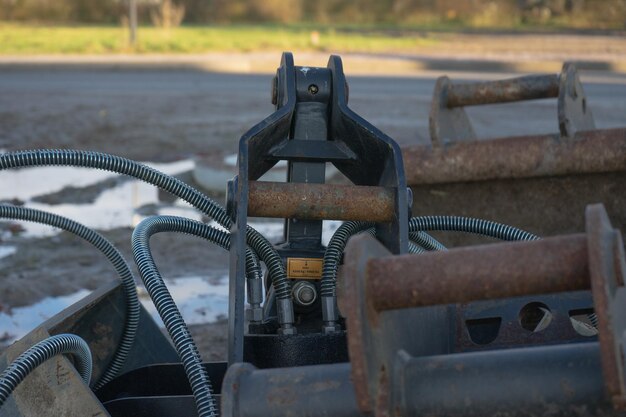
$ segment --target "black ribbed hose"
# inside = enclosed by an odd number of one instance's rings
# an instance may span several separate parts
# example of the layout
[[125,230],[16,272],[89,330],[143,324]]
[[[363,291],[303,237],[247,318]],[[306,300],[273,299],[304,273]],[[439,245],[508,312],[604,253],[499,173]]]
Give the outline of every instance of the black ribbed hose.
[[[482,219],[454,216],[424,216],[411,218],[409,222],[409,235],[413,236],[420,231],[450,231],[471,233],[508,241],[523,241],[540,240],[540,237],[531,233],[508,225]],[[588,315],[593,326],[597,329],[597,317],[595,313]]]
[[[71,166],[93,168],[114,172],[130,176],[154,185],[184,200],[210,217],[225,228],[230,229],[232,222],[223,207],[199,191],[180,180],[147,166],[132,160],[109,154],[91,151],[75,150],[57,150],[41,149],[6,153],[0,155],[0,170],[14,168],[51,165],[56,166]],[[246,232],[247,242],[259,256],[266,265],[276,291],[277,299],[291,299],[291,290],[281,258],[268,241],[260,233],[248,226]]]
[[[417,254],[424,253],[427,251],[423,247],[416,243],[410,240],[409,239],[408,246],[408,253],[411,254]],[[376,229],[373,227],[367,228],[364,232],[369,234],[374,237],[376,237]]]
[[408,253],[411,254],[419,254],[427,252],[428,251],[421,246],[410,240],[409,239],[408,246]]
[[140,315],[140,305],[137,295],[135,280],[128,265],[120,253],[111,242],[97,232],[79,223],[59,215],[29,208],[0,204],[0,218],[29,221],[48,225],[62,229],[75,235],[90,243],[104,254],[114,267],[120,278],[126,301],[126,320],[121,339],[116,352],[108,367],[92,389],[97,390],[118,375],[124,364],[133,345]]
[[329,242],[325,251],[323,261],[323,267],[320,292],[321,297],[336,297],[336,280],[337,270],[347,243],[350,237],[361,232],[366,231],[374,226],[373,222],[353,221],[348,221],[341,224],[334,233]]
[[74,364],[85,384],[89,385],[92,371],[92,355],[86,342],[81,338],[72,334],[59,334],[45,339],[39,342],[20,355],[4,370],[0,374],[0,408],[18,385],[36,368],[44,362],[53,357],[60,354],[71,354],[75,360]]
[[445,251],[448,249],[437,240],[430,235],[422,231],[416,232],[409,232],[409,238],[412,242],[428,251]]
[[[508,241],[527,240],[538,240],[538,236],[514,227],[499,223],[481,219],[453,216],[424,216],[411,218],[408,223],[410,239],[418,247],[409,246],[410,253],[421,253],[417,247],[429,250],[446,250],[446,247],[424,231],[453,231],[473,233]],[[336,274],[346,245],[350,237],[360,232],[369,230],[375,224],[370,222],[350,221],[342,224],[334,233],[325,251],[320,293],[322,297],[336,297]]]
[[[339,264],[348,241],[354,235],[365,231],[375,237],[375,232],[374,223],[358,221],[349,221],[343,223],[335,232],[331,238],[324,254],[323,263],[323,270],[321,284],[320,295],[324,297],[335,297],[336,293],[336,277]],[[424,250],[418,242],[409,242],[409,253],[415,254],[424,252]]]
[[454,216],[423,216],[421,217],[414,217],[409,220],[409,232],[428,231],[450,231],[472,233],[507,241],[519,241],[538,240],[539,237],[523,230],[504,224],[482,219]]
[[[335,232],[330,240],[324,255],[322,277],[320,287],[320,293],[322,305],[322,319],[324,323],[323,332],[336,332],[339,328],[339,324],[337,323],[339,316],[336,300],[336,277],[339,264],[342,258],[345,247],[350,237],[361,232],[365,232],[375,237],[377,232],[374,227],[374,223],[358,221],[349,221],[343,223]],[[416,254],[426,252],[423,248],[410,241],[408,247],[409,253]]]
[[[155,216],[143,220],[135,229],[132,236],[132,248],[134,257],[144,284],[170,336],[179,355],[189,381],[196,403],[199,417],[217,416],[217,409],[209,377],[202,365],[202,360],[196,346],[184,320],[181,315],[158,270],[150,251],[150,237],[161,232],[176,232],[188,234],[204,238],[226,249],[230,248],[230,234],[199,222],[184,218],[172,216]],[[261,279],[261,273],[252,250],[248,249],[246,253],[246,264],[253,268],[246,273],[256,279]]]
[[[410,219],[409,226],[410,236],[419,231],[454,231],[472,233],[507,241],[521,241],[540,240],[540,237],[526,231],[504,224],[482,219],[453,216],[423,216]],[[594,313],[588,315],[590,322],[597,329],[597,315]]]

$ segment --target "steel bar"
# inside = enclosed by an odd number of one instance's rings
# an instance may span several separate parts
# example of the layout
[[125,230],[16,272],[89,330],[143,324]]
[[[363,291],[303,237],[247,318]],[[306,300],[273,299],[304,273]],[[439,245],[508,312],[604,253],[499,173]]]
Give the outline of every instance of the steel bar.
[[256,217],[293,218],[297,219],[320,220],[328,219],[337,220],[356,220],[378,222],[391,222],[395,217],[394,212],[395,190],[390,187],[338,185],[318,184],[286,183],[250,181],[248,199],[248,216]]
[[578,132],[571,141],[561,141],[558,134],[494,139],[451,144],[442,148],[434,148],[428,145],[403,147],[403,156],[408,185],[450,183],[486,180],[557,176],[572,174],[599,173],[626,171],[626,128]]
[[366,293],[371,306],[377,311],[467,302],[530,295],[582,290],[590,288],[587,249],[587,237],[583,234],[543,239],[539,241],[507,243],[495,245],[484,245],[416,255],[391,256],[369,260],[367,268]]
[[394,396],[398,401],[392,405],[398,416],[442,416],[473,417],[496,416],[519,417],[559,416],[564,417],[603,416],[620,415],[614,411],[604,389],[599,346],[597,342],[592,342],[518,349],[507,349],[484,352],[432,356],[428,357],[409,357],[405,352],[401,365],[396,368]]
[[594,120],[575,66],[571,63],[565,63],[560,74],[535,75],[512,79],[490,82],[455,84],[446,76],[441,77],[436,81],[431,109],[429,116],[429,129],[433,147],[440,148],[454,142],[464,142],[477,140],[476,134],[465,110],[467,106],[502,103],[547,98],[557,98],[557,111],[559,131],[561,138],[572,139],[577,132],[595,130]]
[[598,337],[600,342],[600,353],[602,360],[602,372],[604,376],[605,386],[615,408],[622,411],[626,410],[626,388],[624,384],[626,373],[624,363],[624,347],[623,336],[626,330],[626,322],[624,318],[626,307],[625,293],[622,285],[624,281],[625,264],[623,243],[620,232],[612,228],[607,214],[602,205],[597,204],[586,207],[585,218],[589,251],[588,257],[594,308],[597,318]]
[[474,83],[452,84],[447,88],[447,94],[446,107],[451,108],[478,105],[512,102],[537,99],[552,98],[558,97],[559,93],[559,76],[555,74],[549,75],[533,75],[504,80]]
[[328,416],[339,417],[358,417],[363,415],[357,408],[354,389],[350,376],[351,370],[349,363],[272,369],[258,369],[247,363],[233,365],[229,368],[224,379],[222,394],[222,416],[227,417],[266,417],[293,416],[324,417]]

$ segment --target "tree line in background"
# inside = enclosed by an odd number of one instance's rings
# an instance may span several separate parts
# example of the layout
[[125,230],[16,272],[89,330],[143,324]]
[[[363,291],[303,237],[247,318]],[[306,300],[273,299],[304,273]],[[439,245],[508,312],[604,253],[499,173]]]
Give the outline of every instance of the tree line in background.
[[[315,1],[305,0],[137,0],[140,23],[161,26],[175,26],[181,23],[196,24],[219,23],[290,23],[311,22],[333,24],[350,23],[389,24],[458,23],[462,25],[480,27],[502,27],[558,21],[566,25],[589,27],[624,27],[626,23],[626,0],[319,0]],[[128,0],[0,0],[0,20],[47,23],[94,24],[119,24],[125,21],[128,9]]]

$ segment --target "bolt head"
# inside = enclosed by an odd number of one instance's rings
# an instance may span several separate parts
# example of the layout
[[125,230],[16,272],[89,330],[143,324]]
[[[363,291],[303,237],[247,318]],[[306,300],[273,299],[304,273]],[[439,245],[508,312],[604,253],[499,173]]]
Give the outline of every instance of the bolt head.
[[292,291],[294,301],[298,304],[302,306],[308,306],[314,303],[317,298],[317,292],[314,285],[308,282],[300,281],[293,286]]
[[312,288],[306,287],[300,291],[299,296],[300,300],[304,303],[309,303],[315,300],[315,293]]

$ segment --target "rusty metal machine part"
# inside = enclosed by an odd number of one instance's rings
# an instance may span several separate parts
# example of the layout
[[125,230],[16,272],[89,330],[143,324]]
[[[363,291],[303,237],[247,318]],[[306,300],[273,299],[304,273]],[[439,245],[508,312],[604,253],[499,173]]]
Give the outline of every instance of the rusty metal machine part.
[[548,75],[532,75],[511,79],[489,82],[453,84],[448,84],[446,100],[446,108],[452,108],[479,105],[511,102],[538,99],[555,98],[559,96],[559,76],[555,74]]
[[[203,363],[214,384],[223,415],[240,417],[301,415],[316,416],[408,416],[425,415],[484,416],[614,416],[626,411],[624,359],[626,322],[624,283],[626,267],[622,237],[611,225],[602,206],[588,207],[584,232],[519,243],[504,243],[406,256],[410,205],[400,151],[394,142],[347,108],[347,87],[338,57],[332,57],[327,68],[294,67],[291,54],[284,54],[271,97],[278,110],[243,136],[240,143],[239,175],[229,186],[228,213],[234,221],[231,251],[230,330],[230,363]],[[517,146],[494,141],[484,144],[447,144],[406,155],[417,165],[415,210],[430,210],[431,200],[454,195],[456,214],[472,200],[458,190],[475,181],[510,181],[509,186],[555,174],[566,178],[584,172],[604,187],[606,175],[623,176],[625,130],[575,132],[593,125],[573,67],[565,67],[560,77],[538,77],[460,87],[447,85],[445,109],[461,110],[458,106],[555,96],[558,91],[561,134],[521,140]],[[141,322],[137,340],[124,373],[94,395],[79,379],[66,377],[64,358],[20,386],[0,415],[38,416],[50,411],[80,415],[146,415],[155,416],[192,415],[196,412],[188,381],[180,364],[164,364],[176,360],[175,353],[149,318]],[[278,296],[271,285],[266,300],[277,300],[273,308],[257,308],[248,331],[263,333],[244,336],[244,281],[247,216],[262,213],[286,217],[285,243],[279,246],[294,284],[281,288]],[[78,334],[92,346],[96,375],[101,374],[119,342],[124,313],[120,286],[116,284],[100,290],[68,309],[10,349],[11,354],[49,334],[68,332]],[[339,302],[316,294],[321,262],[320,220],[326,216],[374,221],[379,242],[367,233],[350,240],[339,279]],[[324,163],[333,163],[355,186],[333,190],[323,183]],[[255,181],[279,160],[288,160],[289,174],[285,185]],[[347,318],[347,335],[334,320],[339,308]],[[322,315],[332,323],[324,333],[311,317]],[[589,321],[587,334],[574,324],[579,315]],[[510,220],[486,210],[473,216]],[[259,304],[264,288],[250,288]],[[269,326],[265,319],[274,313],[281,319]],[[427,186],[458,188],[442,193]],[[376,195],[373,213],[367,193]],[[356,198],[347,205],[341,198],[347,195]],[[511,145],[516,154],[502,156]],[[72,405],[59,408],[58,398]],[[525,222],[510,221],[525,228]]]
[[[348,108],[344,75],[340,58],[332,55],[326,68],[295,66],[291,54],[285,53],[273,84],[276,111],[243,135],[239,142],[238,175],[230,184],[227,205],[233,220],[231,254],[231,282],[234,287],[230,295],[234,304],[230,327],[241,336],[236,340],[243,340],[243,322],[236,313],[242,309],[244,262],[240,255],[246,243],[240,231],[246,229],[248,216],[279,217],[285,219],[284,241],[275,247],[284,259],[290,279],[321,279],[321,260],[325,249],[321,243],[322,219],[359,219],[372,221],[383,244],[394,253],[406,253],[408,249],[408,228],[409,206],[400,151],[396,143]],[[300,293],[283,288],[274,290],[276,308],[264,309],[270,314],[261,325],[249,326],[246,345],[251,350],[267,349],[263,345],[287,348],[292,345],[270,343],[271,336],[292,335],[297,333],[318,334],[320,342],[333,339],[327,335],[341,331],[335,295],[318,297],[319,304],[311,305],[301,299],[294,304],[292,298]],[[256,181],[280,160],[288,161],[287,183],[270,183]],[[332,163],[353,185],[324,185],[325,163]],[[291,261],[299,259],[319,264],[318,275],[306,276],[300,268],[290,268]],[[231,357],[237,362],[244,359],[243,344],[237,344]],[[322,348],[310,351],[311,363],[320,363],[321,359],[313,359]],[[274,313],[278,320],[278,331],[272,330]],[[319,293],[319,283],[308,283],[315,286]],[[303,343],[311,343],[309,337]],[[311,310],[315,305],[317,312]]]
[[[311,417],[359,417],[364,415],[357,408],[353,386],[350,379],[350,367],[348,363],[276,369],[258,369],[246,363],[231,366],[223,384],[222,417],[252,417],[295,416],[305,415]],[[288,402],[279,394],[286,394]]]
[[[440,78],[435,89],[430,118],[431,145],[404,146],[403,153],[407,181],[413,192],[413,215],[443,214],[498,219],[544,236],[577,232],[585,228],[582,213],[587,204],[602,202],[617,229],[626,228],[626,175],[626,129],[595,129],[590,109],[574,65],[565,64],[560,75],[546,74],[482,83],[454,84],[446,77]],[[462,106],[553,97],[558,97],[558,134],[524,136],[490,139],[476,138]],[[479,243],[474,237],[457,235],[444,238],[443,244],[455,246]]]
[[[237,364],[227,370],[222,391],[222,410],[225,416],[260,417],[304,414],[314,416],[407,416],[430,415],[481,416],[517,416],[552,415],[557,416],[622,415],[625,395],[622,333],[626,328],[623,282],[626,269],[623,246],[619,232],[612,228],[602,206],[590,206],[587,211],[587,231],[583,234],[566,235],[532,242],[504,243],[416,255],[394,256],[367,233],[350,241],[342,276],[344,284],[339,306],[348,314],[350,363],[276,369],[258,369],[248,364]],[[508,345],[504,350],[494,347],[475,352],[463,350],[458,338],[466,323],[454,322],[458,302],[510,296],[500,303],[541,300],[553,307],[574,300],[576,308],[593,305],[598,318],[599,336],[563,340],[564,330],[550,331],[550,327],[572,327],[569,318],[556,317],[546,330],[526,330],[520,314],[516,332],[523,334],[549,333],[549,337],[527,346]],[[286,402],[278,393],[288,393],[291,400]],[[593,300],[584,298],[590,287]],[[435,283],[436,277],[443,277],[443,282]]]
[[470,181],[474,182],[492,180],[518,179],[618,172],[626,170],[626,128],[597,130],[577,133],[568,143],[562,143],[556,135],[531,136],[454,143],[440,149],[428,146],[416,146],[404,148],[403,155],[409,184],[424,185],[436,185]]
[[[376,311],[415,307],[423,307],[444,304],[467,303],[474,301],[583,290],[590,288],[587,260],[587,237],[583,234],[549,238],[539,241],[503,243],[486,248],[482,245],[437,252],[423,256],[404,255],[399,257],[387,257],[368,262],[367,273],[370,277],[394,276],[393,285],[386,279],[370,279],[366,281],[365,293],[372,295],[366,302]],[[420,274],[407,274],[407,271],[420,271]],[[534,268],[527,268],[530,263]],[[444,270],[440,265],[446,265]]]
[[558,123],[561,136],[567,138],[573,137],[577,131],[591,130],[595,127],[591,111],[587,105],[585,94],[574,64],[565,63],[560,75],[535,75],[505,80],[490,82],[455,84],[447,77],[440,77],[436,83],[429,119],[429,128],[433,146],[440,147],[449,142],[477,140],[470,121],[463,108],[468,106],[503,103],[546,98],[558,98]]
[[390,187],[287,183],[250,181],[249,185],[248,206],[248,214],[252,217],[266,217],[291,218],[315,220],[356,220],[376,222],[390,222],[394,219],[395,189]]
[[[621,336],[626,328],[626,311],[624,283],[624,251],[619,232],[611,227],[602,205],[588,207],[586,217],[587,233],[530,242],[497,244],[416,255],[392,257],[376,242],[367,236],[354,238],[347,248],[343,278],[345,286],[340,303],[346,313],[353,380],[360,410],[379,416],[391,415],[393,410],[400,415],[442,414],[469,415],[497,414],[520,415],[530,412],[540,415],[550,410],[566,415],[576,415],[577,407],[585,406],[585,413],[608,413],[612,407],[624,411],[626,392],[624,385],[623,342]],[[589,341],[581,345],[555,344],[555,339],[538,346],[504,350],[456,353],[455,341],[448,338],[451,312],[455,304],[495,297],[518,297],[522,295],[580,290],[592,288],[593,308],[598,318],[599,343]],[[503,378],[491,391],[476,388],[478,374],[489,381]],[[542,394],[528,396],[510,391],[528,385]],[[411,316],[417,324],[411,333],[406,333],[406,321]],[[601,364],[602,372],[589,366],[592,362]],[[454,380],[455,392],[449,392],[450,377]],[[449,400],[440,403],[434,399],[448,396]],[[557,378],[560,374],[560,384],[551,385]],[[466,404],[460,409],[460,399]]]

